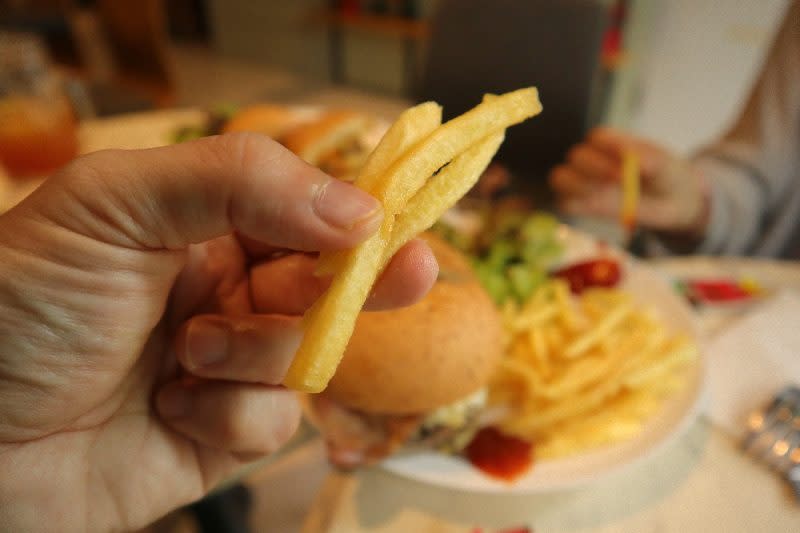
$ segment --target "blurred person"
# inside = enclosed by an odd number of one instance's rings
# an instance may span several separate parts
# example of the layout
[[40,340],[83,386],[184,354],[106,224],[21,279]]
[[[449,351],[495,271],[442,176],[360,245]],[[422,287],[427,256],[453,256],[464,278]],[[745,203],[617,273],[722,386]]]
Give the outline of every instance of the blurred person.
[[763,67],[741,113],[729,131],[718,141],[689,159],[678,157],[659,145],[610,128],[598,128],[570,151],[566,161],[552,170],[549,181],[557,194],[561,209],[568,214],[618,218],[621,198],[619,185],[622,153],[631,149],[639,155],[642,181],[637,223],[645,232],[648,251],[652,253],[684,253],[767,256],[800,258],[800,1],[796,0],[790,5]]
[[[375,198],[310,166],[273,141],[253,134],[232,134],[151,150],[98,152],[75,160],[0,219],[0,531],[102,531],[140,529],[172,509],[201,497],[249,462],[276,449],[293,434],[301,414],[293,393],[279,386],[300,340],[299,317],[325,288],[326,282],[313,276],[314,251],[350,248],[378,229],[383,214]],[[432,285],[438,268],[427,244],[414,240],[396,255],[376,285],[366,307],[376,309],[407,305],[419,299]]]

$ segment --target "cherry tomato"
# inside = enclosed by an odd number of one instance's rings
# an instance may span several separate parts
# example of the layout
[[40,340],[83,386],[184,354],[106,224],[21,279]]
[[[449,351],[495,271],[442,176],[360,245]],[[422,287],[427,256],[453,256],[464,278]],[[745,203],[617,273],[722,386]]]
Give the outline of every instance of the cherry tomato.
[[555,277],[560,278],[565,280],[569,283],[571,291],[575,294],[579,294],[589,287],[614,287],[620,282],[621,276],[621,269],[619,264],[616,260],[607,258],[601,258],[573,264],[558,270],[551,274]]

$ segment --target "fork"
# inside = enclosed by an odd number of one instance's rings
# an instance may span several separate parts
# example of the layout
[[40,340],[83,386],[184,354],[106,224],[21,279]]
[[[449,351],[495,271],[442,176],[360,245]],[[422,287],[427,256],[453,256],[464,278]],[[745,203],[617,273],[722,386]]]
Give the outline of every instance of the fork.
[[779,391],[766,407],[753,413],[748,417],[746,434],[742,442],[742,448],[747,454],[764,463],[784,477],[790,485],[797,501],[800,501],[800,386],[787,386]]

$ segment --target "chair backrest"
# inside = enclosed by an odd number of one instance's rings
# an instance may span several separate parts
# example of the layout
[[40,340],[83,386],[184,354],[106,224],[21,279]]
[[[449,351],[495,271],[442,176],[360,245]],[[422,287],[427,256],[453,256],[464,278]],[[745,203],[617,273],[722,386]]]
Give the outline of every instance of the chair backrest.
[[96,0],[97,12],[112,50],[116,65],[122,75],[143,80],[166,87],[171,84],[171,72],[168,54],[168,41],[166,12],[162,0],[142,0],[135,2],[120,2],[116,0]]
[[477,104],[485,92],[499,93],[530,85],[538,86],[544,110],[541,115],[522,125],[511,128],[497,158],[524,180],[541,184],[550,167],[562,160],[567,150],[584,136],[587,126],[592,90],[599,62],[603,36],[608,23],[607,3],[597,0],[441,0],[433,18],[427,57],[416,97],[420,101],[432,99],[443,104],[447,119]]

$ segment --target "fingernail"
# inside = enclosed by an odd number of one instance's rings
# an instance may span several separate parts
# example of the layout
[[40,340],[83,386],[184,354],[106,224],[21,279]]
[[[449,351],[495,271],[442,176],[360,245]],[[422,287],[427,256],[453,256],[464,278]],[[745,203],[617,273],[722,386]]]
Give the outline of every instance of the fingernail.
[[337,467],[349,470],[360,466],[364,465],[366,461],[363,452],[356,450],[335,449],[329,446],[328,449],[329,454],[328,457],[331,462]]
[[188,363],[193,368],[203,367],[222,361],[227,356],[228,346],[228,333],[226,328],[219,324],[207,321],[195,320],[188,326],[186,346]]
[[313,207],[316,214],[327,223],[338,228],[351,229],[357,225],[376,224],[382,218],[381,204],[371,195],[353,186],[332,178],[328,183],[320,188],[314,201]]
[[178,418],[188,413],[191,400],[189,393],[183,388],[178,386],[174,386],[165,390],[159,397],[158,401],[160,414],[168,418]]

